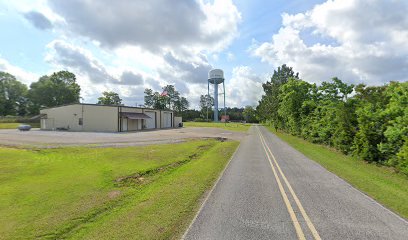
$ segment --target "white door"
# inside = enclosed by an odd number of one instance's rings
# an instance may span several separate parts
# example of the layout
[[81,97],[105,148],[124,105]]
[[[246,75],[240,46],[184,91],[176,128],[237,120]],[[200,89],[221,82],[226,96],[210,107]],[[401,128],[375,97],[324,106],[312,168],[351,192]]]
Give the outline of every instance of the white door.
[[137,130],[141,130],[142,128],[142,119],[138,119],[136,120],[137,122]]
[[40,120],[41,122],[41,129],[47,129],[47,127],[48,127],[46,123],[46,119],[42,119]]
[[171,126],[172,120],[171,121],[172,117],[172,113],[164,113],[164,126],[165,128],[169,128],[173,127]]
[[147,119],[145,119],[146,130],[147,129],[152,129],[156,128],[156,116],[155,112],[147,111],[145,112],[144,113],[151,118]]
[[122,118],[122,131],[128,131],[128,119],[126,118]]

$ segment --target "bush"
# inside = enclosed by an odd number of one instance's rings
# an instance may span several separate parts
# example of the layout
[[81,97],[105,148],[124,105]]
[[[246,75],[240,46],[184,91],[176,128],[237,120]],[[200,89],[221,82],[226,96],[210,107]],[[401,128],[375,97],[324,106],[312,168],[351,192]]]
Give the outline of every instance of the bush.
[[0,117],[0,123],[40,123],[40,119],[31,119],[31,117],[27,117],[9,116],[9,115],[4,117]]
[[196,118],[192,121],[197,122],[207,122],[207,120],[202,118]]
[[[324,82],[319,86],[310,84],[300,79],[290,78],[288,81],[281,83],[278,92],[272,92],[265,88],[265,94],[257,107],[258,115],[264,122],[275,127],[275,130],[281,130],[296,136],[300,136],[309,141],[327,145],[335,148],[346,154],[352,154],[363,160],[391,166],[408,175],[408,82],[391,82],[383,86],[349,85],[336,78],[329,82]],[[276,96],[277,94],[278,108],[274,105]],[[350,95],[354,88],[354,96]]]
[[397,168],[398,169],[405,174],[408,175],[408,139],[404,142],[406,143],[402,146],[400,151],[398,152],[395,164],[394,164]]

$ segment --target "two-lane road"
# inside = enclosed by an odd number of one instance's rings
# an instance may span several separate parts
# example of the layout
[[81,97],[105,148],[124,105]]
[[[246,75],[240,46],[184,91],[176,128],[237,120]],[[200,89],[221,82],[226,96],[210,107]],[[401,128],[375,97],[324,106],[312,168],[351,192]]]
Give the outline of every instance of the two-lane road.
[[185,239],[357,239],[408,239],[408,222],[383,207],[316,163],[307,158],[261,126],[252,126],[249,135],[241,142],[240,146],[220,180],[210,195],[184,236]]

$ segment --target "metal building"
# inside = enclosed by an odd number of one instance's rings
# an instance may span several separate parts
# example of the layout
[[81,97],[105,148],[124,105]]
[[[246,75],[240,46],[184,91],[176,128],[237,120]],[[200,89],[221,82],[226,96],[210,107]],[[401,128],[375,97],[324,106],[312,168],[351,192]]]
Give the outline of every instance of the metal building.
[[79,103],[40,110],[41,124],[41,130],[57,130],[80,131],[113,132],[120,132],[135,131],[147,129],[156,129],[177,127],[181,121],[181,117],[174,117],[174,112],[172,111],[126,106],[117,106]]

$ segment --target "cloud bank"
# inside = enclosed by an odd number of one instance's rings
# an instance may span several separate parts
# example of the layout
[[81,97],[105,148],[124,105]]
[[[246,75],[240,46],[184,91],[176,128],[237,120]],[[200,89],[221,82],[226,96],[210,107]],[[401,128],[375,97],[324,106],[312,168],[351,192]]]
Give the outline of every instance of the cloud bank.
[[286,13],[282,14],[282,26],[277,34],[273,34],[271,42],[255,43],[251,48],[252,54],[276,67],[285,63],[301,73],[303,79],[312,82],[326,81],[335,76],[352,83],[382,84],[391,81],[403,81],[408,80],[408,14],[408,1],[389,1],[373,0],[369,1],[361,0],[330,0],[313,8],[309,11],[292,15]]
[[125,45],[141,46],[152,51],[156,51],[167,48],[173,49],[187,47],[210,47],[217,51],[230,43],[237,33],[237,24],[240,19],[240,15],[232,1],[215,0],[213,4],[199,1],[183,0],[176,1],[158,0],[119,0],[114,2],[107,0],[93,1],[73,0],[69,1],[61,0],[51,0],[47,2],[55,12],[65,19],[68,29],[74,34],[79,34],[92,40],[96,40],[103,46],[110,48],[115,48]]

